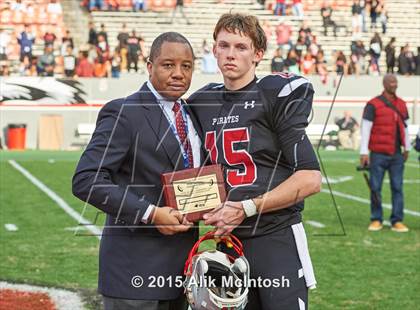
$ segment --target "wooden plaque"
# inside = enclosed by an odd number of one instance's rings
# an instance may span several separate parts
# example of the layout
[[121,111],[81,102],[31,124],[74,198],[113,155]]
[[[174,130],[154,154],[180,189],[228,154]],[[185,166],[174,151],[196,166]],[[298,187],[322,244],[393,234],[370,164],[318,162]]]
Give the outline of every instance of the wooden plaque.
[[221,165],[217,164],[213,165],[187,169],[163,174],[161,175],[166,205],[179,210],[182,214],[186,214],[188,221],[195,222],[201,220],[203,215],[215,208],[226,199],[226,190]]

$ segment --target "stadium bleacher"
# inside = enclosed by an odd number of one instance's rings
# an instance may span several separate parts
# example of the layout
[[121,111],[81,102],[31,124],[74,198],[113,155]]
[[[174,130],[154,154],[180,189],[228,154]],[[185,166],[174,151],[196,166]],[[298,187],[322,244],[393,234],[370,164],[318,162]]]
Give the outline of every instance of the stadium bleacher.
[[[188,25],[185,21],[176,18],[174,24],[169,24],[174,0],[148,0],[147,12],[132,12],[131,0],[120,0],[119,11],[96,11],[80,13],[73,8],[82,6],[84,1],[76,0],[61,0],[63,8],[63,14],[54,14],[48,13],[49,0],[25,0],[26,12],[11,9],[14,1],[4,1],[0,7],[0,25],[11,35],[10,58],[15,72],[18,64],[19,46],[15,38],[25,23],[30,24],[31,28],[37,39],[34,48],[34,55],[41,55],[43,50],[43,44],[42,36],[49,27],[54,27],[58,43],[66,29],[64,21],[75,37],[76,46],[87,41],[86,31],[88,19],[92,19],[98,30],[101,23],[106,25],[111,51],[117,46],[117,35],[123,23],[127,24],[129,30],[134,29],[145,38],[146,50],[150,47],[152,41],[160,32],[176,30],[186,35],[190,40],[198,57],[197,64],[199,68],[202,55],[202,43],[205,38],[208,42],[212,42],[212,31],[215,24],[220,15],[231,10],[239,12],[244,12],[258,16],[261,22],[265,21],[274,28],[282,21],[291,25],[293,32],[292,40],[296,42],[298,29],[301,25],[301,21],[293,15],[281,16],[273,16],[272,2],[266,0],[266,7],[262,8],[256,0],[194,0],[186,1],[185,12],[192,25]],[[338,36],[334,37],[331,33],[324,35],[320,10],[321,1],[317,0],[304,0],[305,17],[308,21],[313,34],[317,36],[317,40],[323,49],[331,71],[333,67],[333,56],[335,51],[342,50],[347,57],[350,55],[350,44],[352,40],[351,28],[352,28],[351,1],[336,0],[332,1],[334,9],[333,18],[338,24],[343,26],[338,32]],[[389,13],[387,34],[381,36],[384,45],[388,43],[391,37],[396,37],[396,46],[402,46],[408,43],[413,48],[420,46],[420,2],[416,0],[399,1],[395,0],[386,0]],[[276,46],[274,34],[264,58],[258,69],[258,73],[266,73],[270,71],[270,61]],[[360,38],[367,48],[374,32],[370,27],[370,20],[369,15],[366,20],[368,32],[361,34]],[[381,72],[386,69],[384,51],[380,60]],[[59,67],[55,72],[62,72]]]
[[[280,20],[285,21],[293,27],[293,38],[295,42],[301,23],[295,16],[275,16],[271,10],[261,8],[259,4],[252,0],[226,0],[221,3],[216,0],[195,0],[185,7],[185,12],[193,26],[188,25],[183,21],[176,22],[176,30],[187,35],[191,42],[199,59],[202,55],[201,45],[203,38],[212,43],[212,32],[215,24],[220,15],[232,9],[239,12],[245,12],[258,16],[261,21],[267,20],[272,27],[277,26]],[[111,48],[117,45],[116,37],[121,28],[123,22],[127,23],[129,29],[136,28],[146,40],[146,47],[150,47],[152,40],[161,32],[174,30],[173,24],[167,24],[171,11],[162,11],[135,12],[125,11],[116,12],[106,11],[98,11],[92,12],[92,18],[98,28],[101,23],[105,23],[109,33]],[[324,36],[320,8],[321,1],[307,0],[305,4],[305,17],[309,22],[312,32],[317,38],[325,53],[327,59],[331,59],[334,51],[343,50],[346,56],[350,56],[351,30],[351,1],[336,1],[335,9],[333,16],[337,23],[346,27],[347,31],[339,31],[337,39],[332,35]],[[408,43],[413,47],[420,46],[420,37],[419,33],[420,25],[420,3],[416,0],[397,1],[393,0],[387,0],[389,11],[388,32],[381,37],[385,45],[393,36],[397,38],[397,46],[402,46]],[[270,72],[270,61],[276,46],[274,36],[272,36],[268,51],[259,67],[260,72]],[[367,22],[368,32],[362,34],[360,38],[368,48],[373,33],[370,29],[370,18]],[[384,55],[380,60],[382,72],[386,69]]]
[[[11,38],[8,48],[8,58],[11,63],[11,68],[17,68],[19,61],[19,54],[20,48],[16,38],[23,30],[25,24],[29,25],[31,33],[35,36],[35,43],[33,49],[33,55],[38,56],[43,53],[44,43],[43,37],[46,31],[53,31],[57,38],[56,42],[57,46],[65,32],[66,28],[64,24],[62,11],[60,12],[61,5],[58,1],[56,6],[50,6],[51,2],[48,0],[26,0],[22,2],[23,6],[19,8],[14,7],[15,1],[3,1],[0,5],[0,26]],[[58,55],[59,53],[57,48],[54,55]]]

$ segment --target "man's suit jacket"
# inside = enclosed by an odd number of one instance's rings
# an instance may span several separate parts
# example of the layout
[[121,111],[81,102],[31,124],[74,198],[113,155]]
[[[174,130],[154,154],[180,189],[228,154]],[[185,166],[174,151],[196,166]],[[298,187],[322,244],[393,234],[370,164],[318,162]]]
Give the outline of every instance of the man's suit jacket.
[[[184,169],[183,159],[178,141],[171,130],[167,119],[145,83],[139,91],[125,98],[111,101],[102,108],[98,116],[95,131],[89,144],[82,155],[73,178],[73,192],[75,196],[103,211],[107,214],[100,246],[99,265],[99,292],[106,296],[129,299],[146,299],[165,300],[177,298],[182,292],[182,288],[174,287],[178,276],[182,275],[183,267],[189,251],[198,237],[198,229],[191,229],[187,232],[168,236],[162,234],[152,225],[145,225],[140,221],[150,203],[160,206],[166,205],[162,194],[161,173]],[[165,288],[149,288],[153,277],[165,277]],[[141,276],[145,283],[139,288],[133,287],[131,281],[134,276]],[[194,116],[190,112],[190,116],[199,132]],[[168,277],[171,277],[173,288],[169,287]]]

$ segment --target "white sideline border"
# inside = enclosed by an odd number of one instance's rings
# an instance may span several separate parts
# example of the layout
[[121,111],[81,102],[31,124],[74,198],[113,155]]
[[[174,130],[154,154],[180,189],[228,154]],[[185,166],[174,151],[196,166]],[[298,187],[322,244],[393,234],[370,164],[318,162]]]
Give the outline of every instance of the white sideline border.
[[[333,195],[355,201],[370,205],[370,201],[371,200],[360,197],[352,195],[351,195],[337,191],[331,191],[331,192],[327,189],[321,189],[321,192],[324,193],[330,194],[332,192]],[[420,218],[420,212],[415,211],[404,208],[404,214],[409,214],[415,216],[419,216]],[[392,209],[391,205],[386,203],[382,203],[382,206],[387,209]]]
[[65,201],[52,190],[34,176],[27,170],[20,165],[14,160],[9,160],[8,163],[26,177],[29,181],[43,192],[55,202],[56,202],[61,209],[62,209],[70,216],[74,219],[81,225],[88,230],[99,239],[101,239],[102,231],[98,227],[94,225],[88,220],[83,217],[66,203]]

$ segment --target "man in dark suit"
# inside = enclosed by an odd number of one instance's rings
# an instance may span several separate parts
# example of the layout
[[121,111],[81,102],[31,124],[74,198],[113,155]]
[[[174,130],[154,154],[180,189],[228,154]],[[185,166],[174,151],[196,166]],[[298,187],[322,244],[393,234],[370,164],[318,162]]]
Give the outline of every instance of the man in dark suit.
[[180,97],[188,90],[192,76],[194,60],[193,50],[187,39],[178,33],[168,32],[157,37],[152,45],[148,63],[149,81],[144,84],[139,91],[125,98],[113,100],[106,104],[99,113],[95,131],[89,144],[82,155],[73,178],[73,192],[75,196],[101,210],[107,214],[100,246],[99,265],[99,291],[104,297],[105,309],[179,310],[187,308],[182,285],[182,271],[189,251],[198,237],[198,231],[178,212],[166,206],[162,198],[161,173],[200,166],[202,156],[200,152],[200,140],[195,129],[195,120]]

